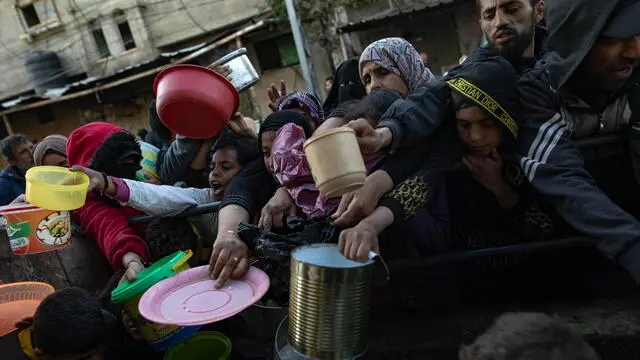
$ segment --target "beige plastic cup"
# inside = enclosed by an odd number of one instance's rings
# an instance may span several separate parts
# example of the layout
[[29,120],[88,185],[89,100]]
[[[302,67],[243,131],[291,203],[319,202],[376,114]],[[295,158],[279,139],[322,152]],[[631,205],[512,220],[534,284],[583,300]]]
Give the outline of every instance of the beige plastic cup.
[[358,189],[363,185],[367,175],[363,158],[354,131],[349,128],[337,128],[308,139],[303,146],[316,185],[320,192],[329,198],[338,197]]

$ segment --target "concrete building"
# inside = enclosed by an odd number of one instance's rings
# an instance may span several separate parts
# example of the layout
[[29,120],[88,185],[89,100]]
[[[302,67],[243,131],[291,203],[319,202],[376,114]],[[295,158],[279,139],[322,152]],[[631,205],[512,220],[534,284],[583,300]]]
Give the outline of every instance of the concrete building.
[[[299,67],[295,46],[286,19],[276,19],[274,14],[268,12],[268,0],[23,0],[0,0],[0,115],[5,126],[0,126],[0,139],[9,133],[24,133],[37,140],[51,133],[67,134],[80,125],[99,120],[117,123],[132,131],[147,126],[147,106],[153,96],[151,84],[155,75],[165,65],[188,57],[187,63],[207,65],[226,53],[240,46],[247,48],[249,56],[261,77],[251,98],[246,93],[241,96],[241,113],[261,119],[269,113],[266,87],[283,79],[291,90],[304,90],[306,86]],[[428,65],[434,73],[441,74],[478,46],[482,37],[474,0],[374,0],[370,5],[338,12],[340,44],[334,44],[334,58],[336,63],[347,57],[357,55],[371,42],[382,37],[401,36],[412,42],[418,50],[428,53]],[[59,69],[50,69],[34,81],[24,63],[36,51],[54,52],[60,60]],[[318,82],[332,74],[326,51],[316,44],[311,44],[310,54]],[[52,79],[54,89],[42,90],[42,83]]]
[[24,55],[32,51],[44,50],[57,53],[62,63],[65,75],[72,79],[108,76],[123,68],[155,59],[163,49],[203,35],[222,31],[261,14],[267,9],[265,0],[236,0],[222,1],[200,0],[72,0],[68,1],[52,0],[1,0],[0,5],[0,40],[2,48],[0,59],[3,80],[0,84],[0,100],[33,89],[23,59]]
[[[0,126],[0,139],[10,133],[23,133],[37,140],[51,133],[67,134],[82,124],[97,120],[117,123],[132,131],[147,126],[147,106],[152,97],[152,77],[165,65],[193,55],[186,63],[206,65],[239,46],[246,47],[250,58],[261,76],[261,81],[255,85],[253,99],[261,111],[256,111],[247,94],[242,94],[241,111],[251,116],[268,115],[266,87],[285,79],[291,89],[305,89],[294,44],[286,19],[274,19],[274,13],[269,13],[268,0],[68,0],[0,0],[0,107],[4,126]],[[48,70],[35,75],[28,68],[29,56],[42,56],[38,51],[46,51],[45,55],[55,54],[59,60],[59,66],[48,64]],[[320,56],[315,63],[319,78],[330,74],[328,61]]]
[[479,17],[474,0],[376,0],[370,5],[354,10],[348,10],[340,13],[340,20],[342,24],[338,30],[342,37],[343,51],[348,56],[359,53],[369,44],[378,39],[386,37],[402,37],[410,41],[419,52],[425,52],[428,56],[427,64],[433,73],[440,74],[445,72],[451,67],[458,64],[458,60],[464,55],[469,55],[481,42],[483,35],[479,25]]

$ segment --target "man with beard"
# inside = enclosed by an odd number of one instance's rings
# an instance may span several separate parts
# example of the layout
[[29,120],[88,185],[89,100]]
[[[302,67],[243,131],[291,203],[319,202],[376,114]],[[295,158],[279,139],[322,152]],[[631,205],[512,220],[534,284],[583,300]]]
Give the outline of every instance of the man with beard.
[[[630,162],[633,161],[637,179],[640,162],[640,72],[637,65],[640,61],[640,0],[564,0],[550,2],[547,8],[548,45],[551,50],[535,68],[522,76],[518,85],[525,114],[520,137],[522,157],[521,165],[530,181],[538,191],[547,196],[559,212],[575,229],[597,240],[599,249],[606,255],[626,268],[636,280],[640,282],[640,222],[627,211],[637,206],[639,193]],[[596,139],[611,138],[611,133],[630,137],[630,153],[620,141],[603,145],[601,141],[595,149],[578,149],[576,139],[591,137]]]
[[34,145],[25,135],[12,135],[3,139],[0,145],[3,154],[7,160],[8,164],[0,173],[0,206],[6,205],[12,202],[18,196],[25,193],[26,182],[25,177],[26,171],[34,165],[33,150],[34,152]]
[[519,74],[534,66],[537,58],[542,50],[542,45],[546,32],[544,28],[538,25],[543,19],[544,1],[540,0],[476,0],[477,8],[480,15],[480,26],[488,41],[488,46],[476,49],[469,58],[468,61],[485,58],[489,56],[498,55],[505,57],[514,67]]
[[[146,226],[129,226],[126,219],[142,214],[133,208],[122,206],[113,199],[100,192],[88,193],[84,206],[74,212],[76,218],[84,229],[86,235],[94,239],[115,270],[125,267],[126,271],[123,279],[133,280],[137,278],[137,273],[145,268],[145,260],[149,260],[149,251],[144,238]],[[68,166],[80,165],[102,173],[102,181],[107,184],[109,176],[120,178],[135,180],[135,174],[141,168],[140,163],[142,157],[140,148],[134,135],[115,125],[101,122],[95,122],[83,126],[73,131],[67,140]],[[101,189],[105,186],[96,186]]]

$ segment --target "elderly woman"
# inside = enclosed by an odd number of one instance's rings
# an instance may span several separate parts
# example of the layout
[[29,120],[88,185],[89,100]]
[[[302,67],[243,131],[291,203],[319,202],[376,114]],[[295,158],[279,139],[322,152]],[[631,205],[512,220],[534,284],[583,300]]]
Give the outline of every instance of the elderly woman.
[[[395,90],[405,97],[419,91],[436,78],[422,61],[420,55],[409,42],[401,38],[385,38],[370,44],[363,52],[358,62],[353,59],[346,61],[344,67],[345,75],[351,74],[346,70],[357,70],[367,95],[379,90]],[[345,125],[347,121],[344,116],[352,102],[342,106],[334,105],[337,109],[329,116],[327,121],[319,128],[318,132],[323,132],[332,128]],[[354,85],[352,89],[355,93],[359,93],[358,85]],[[381,147],[372,152],[380,151]],[[351,97],[347,100],[358,99]]]
[[36,145],[34,152],[34,161],[36,166],[52,166],[67,167],[67,156],[66,149],[67,137],[60,135],[49,135]]
[[422,61],[420,55],[409,42],[401,38],[385,38],[370,44],[363,52],[360,58],[359,65],[360,75],[368,93],[382,89],[395,90],[407,95],[415,92],[421,87],[432,81],[435,77]]
[[353,225],[371,213],[382,196],[392,189],[394,185],[403,181],[421,165],[419,159],[424,158],[427,148],[421,145],[421,139],[405,128],[415,129],[418,134],[429,134],[435,130],[442,121],[448,99],[437,89],[443,86],[423,63],[419,54],[409,42],[400,38],[385,38],[370,44],[361,55],[359,65],[360,75],[368,93],[385,89],[397,91],[407,97],[395,102],[378,121],[362,117],[346,124],[356,131],[362,152],[366,154],[388,152],[393,154],[381,169],[369,175],[363,187],[354,193],[344,196],[336,214],[336,225],[343,226]]

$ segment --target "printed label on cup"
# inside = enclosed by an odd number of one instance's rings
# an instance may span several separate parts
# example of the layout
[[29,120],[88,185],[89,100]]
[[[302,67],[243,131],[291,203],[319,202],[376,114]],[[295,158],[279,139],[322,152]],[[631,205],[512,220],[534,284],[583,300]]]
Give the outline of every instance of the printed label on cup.
[[19,255],[40,253],[55,250],[69,245],[71,238],[71,225],[69,211],[53,211],[42,209],[36,209],[27,211],[19,211],[12,213],[5,213],[4,216],[7,222],[6,229],[12,250],[15,255]]

